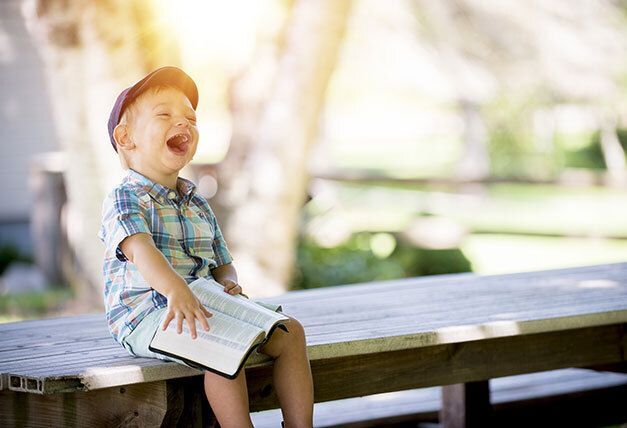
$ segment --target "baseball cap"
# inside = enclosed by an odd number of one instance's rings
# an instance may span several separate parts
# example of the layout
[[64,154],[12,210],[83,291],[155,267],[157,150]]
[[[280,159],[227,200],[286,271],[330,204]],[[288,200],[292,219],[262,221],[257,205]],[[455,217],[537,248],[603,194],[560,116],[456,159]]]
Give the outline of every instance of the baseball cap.
[[125,109],[133,100],[150,87],[160,84],[164,84],[171,85],[181,90],[187,97],[195,110],[198,103],[198,90],[196,85],[192,78],[179,68],[171,66],[166,66],[154,70],[132,86],[123,90],[117,98],[109,117],[108,124],[108,130],[111,144],[117,153],[116,143],[113,136],[113,132],[119,121]]

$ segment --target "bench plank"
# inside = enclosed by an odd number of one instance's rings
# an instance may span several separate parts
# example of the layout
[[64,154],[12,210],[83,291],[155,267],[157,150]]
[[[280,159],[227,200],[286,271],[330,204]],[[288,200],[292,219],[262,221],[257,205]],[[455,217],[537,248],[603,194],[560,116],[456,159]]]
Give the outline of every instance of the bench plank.
[[[140,384],[82,392],[75,391],[62,394],[39,395],[12,391],[0,391],[0,418],[5,426],[87,426],[91,427],[108,426],[128,426],[145,427],[166,426],[176,426],[183,413],[183,398],[184,390],[178,385],[163,381],[161,382],[148,382]],[[201,426],[187,420],[185,426]]]
[[[627,375],[608,373],[598,373],[583,369],[569,368],[522,375],[508,376],[490,380],[491,400],[496,416],[501,410],[513,413],[507,409],[517,408],[519,412],[533,417],[535,421],[527,418],[527,426],[537,426],[541,416],[537,409],[540,402],[545,403],[555,401],[564,416],[564,408],[560,400],[567,395],[597,395],[601,392],[610,390],[625,402],[627,398]],[[390,425],[395,422],[415,425],[420,421],[438,422],[438,413],[441,408],[441,387],[429,387],[326,402],[316,404],[314,415],[314,427],[328,427],[360,428]],[[255,413],[251,415],[255,428],[274,428],[280,426],[282,416],[279,408]],[[623,418],[608,423],[608,425],[626,420],[627,408],[623,407]],[[513,423],[502,418],[503,422],[500,426],[509,426]],[[601,409],[594,406],[595,412],[599,416]],[[562,426],[566,423],[562,420],[554,426]],[[587,411],[591,407],[583,408]]]
[[[627,263],[599,266],[481,277],[471,274],[456,274],[300,291],[262,300],[283,304],[284,312],[300,320],[306,329],[308,352],[314,377],[316,402],[437,385],[483,382],[491,378],[568,367],[598,366],[625,362],[627,351]],[[175,421],[182,413],[199,415],[200,389],[187,396],[179,387],[187,381],[196,382],[202,372],[174,363],[133,357],[111,339],[105,325],[104,314],[82,316],[79,324],[71,317],[0,325],[0,379],[11,391],[1,391],[0,408],[24,398],[18,391],[32,391],[44,401],[56,391],[79,400],[85,394],[101,391],[112,403],[119,399],[115,388],[156,383],[160,395],[166,390],[166,413],[161,417]],[[254,353],[246,369],[252,411],[275,408],[279,405],[272,384],[272,361],[265,355]],[[176,402],[194,403],[183,411]],[[50,399],[57,411],[64,404]]]
[[[394,351],[350,357],[343,357],[310,361],[315,385],[315,401],[320,402],[365,395],[424,387],[470,382],[500,377],[570,367],[584,367],[610,360],[623,360],[621,341],[623,334],[621,326],[601,326],[557,332],[551,332],[525,336],[516,336]],[[246,369],[252,412],[277,407],[278,402],[272,387],[271,367]]]
[[360,295],[364,293],[385,292],[389,291],[394,292],[406,289],[408,284],[430,284],[435,287],[449,287],[454,288],[472,282],[479,282],[483,284],[496,284],[500,287],[505,286],[522,277],[527,281],[533,282],[542,281],[549,277],[567,278],[568,281],[577,280],[583,276],[587,277],[599,274],[605,276],[611,272],[620,275],[627,269],[626,263],[612,263],[606,264],[567,268],[493,275],[478,275],[469,272],[388,280],[352,284],[330,287],[324,287],[301,290],[293,290],[284,295],[262,299],[275,303],[283,302],[287,304],[306,303],[311,299],[326,298],[334,299],[335,297]]
[[46,321],[48,325],[52,328],[60,326],[65,326],[69,328],[74,328],[78,325],[82,326],[86,323],[93,322],[94,318],[94,315],[100,315],[100,313],[90,314],[64,316],[44,318],[35,320],[27,320],[2,324],[2,333],[14,331],[33,331],[42,321]]
[[[564,330],[580,327],[607,325],[627,322],[627,263],[480,277],[473,274],[455,274],[358,284],[320,289],[293,291],[284,295],[262,300],[283,304],[284,312],[297,317],[306,328],[308,353],[311,360],[346,357],[486,339]],[[144,367],[110,338],[103,314],[93,314],[78,317],[65,317],[0,325],[0,335],[3,345],[0,355],[0,373],[34,377],[45,381],[46,372],[52,376],[69,375],[73,366],[77,380],[88,377],[90,388],[102,388],[115,385],[98,380],[94,369],[89,376],[84,373],[95,365],[119,367],[119,373]],[[255,353],[248,366],[268,362],[268,357]],[[107,382],[114,381],[110,370],[105,370]],[[198,374],[195,370],[186,368],[185,375]],[[117,384],[126,381],[121,377]]]

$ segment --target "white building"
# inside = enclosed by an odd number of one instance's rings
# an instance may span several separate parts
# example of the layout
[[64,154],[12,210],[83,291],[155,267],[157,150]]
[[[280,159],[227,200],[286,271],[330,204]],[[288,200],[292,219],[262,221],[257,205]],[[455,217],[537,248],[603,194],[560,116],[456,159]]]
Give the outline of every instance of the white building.
[[29,213],[32,202],[29,192],[29,171],[31,158],[38,153],[58,150],[59,146],[55,134],[51,108],[45,81],[43,65],[32,39],[25,25],[21,10],[21,0],[1,0],[0,5],[0,142],[2,149],[0,157],[0,245],[13,244],[25,253],[31,253],[32,245],[29,226]]

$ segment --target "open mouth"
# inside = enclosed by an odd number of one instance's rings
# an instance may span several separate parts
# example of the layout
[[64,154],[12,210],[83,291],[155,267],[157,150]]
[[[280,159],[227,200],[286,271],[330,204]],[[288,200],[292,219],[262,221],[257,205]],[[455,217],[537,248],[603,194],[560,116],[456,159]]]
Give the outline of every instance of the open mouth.
[[167,139],[166,143],[170,151],[178,155],[182,155],[186,152],[191,140],[191,138],[188,134],[184,133],[180,133],[173,136]]

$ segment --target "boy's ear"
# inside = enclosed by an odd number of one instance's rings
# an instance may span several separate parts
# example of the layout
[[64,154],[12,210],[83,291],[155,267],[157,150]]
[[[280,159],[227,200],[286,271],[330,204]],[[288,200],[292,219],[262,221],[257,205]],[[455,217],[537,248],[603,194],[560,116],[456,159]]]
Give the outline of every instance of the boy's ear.
[[134,148],[134,144],[130,139],[127,125],[124,123],[119,123],[114,129],[113,136],[117,146],[128,150]]

